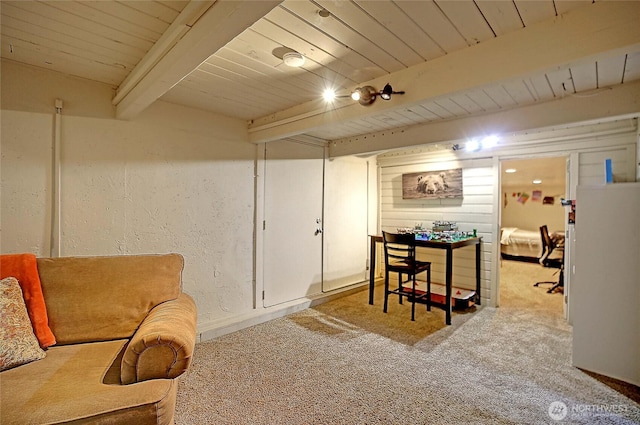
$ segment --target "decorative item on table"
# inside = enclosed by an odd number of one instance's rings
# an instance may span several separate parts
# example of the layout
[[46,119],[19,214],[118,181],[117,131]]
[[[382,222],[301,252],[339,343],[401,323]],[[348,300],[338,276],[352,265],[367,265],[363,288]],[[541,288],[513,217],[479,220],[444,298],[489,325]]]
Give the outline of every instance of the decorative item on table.
[[413,234],[415,233],[415,229],[413,228],[406,227],[402,228],[397,228],[397,233],[400,234]]
[[431,236],[431,239],[441,241],[447,242],[451,242],[455,240],[455,235],[457,232],[450,231],[446,231],[436,232],[434,231]]
[[458,227],[456,222],[448,221],[434,221],[434,223],[432,229],[433,232],[454,232],[458,231]]
[[431,240],[432,236],[431,232],[428,230],[421,230],[415,232],[415,240],[424,241],[426,241]]
[[457,231],[445,231],[441,232],[432,232],[430,236],[430,240],[437,240],[447,242],[452,242],[461,240],[466,239],[472,237],[471,232]]
[[472,232],[468,231],[460,231],[456,222],[450,221],[434,221],[432,231],[428,240],[435,240],[447,242],[452,242],[474,237],[476,237],[476,229]]

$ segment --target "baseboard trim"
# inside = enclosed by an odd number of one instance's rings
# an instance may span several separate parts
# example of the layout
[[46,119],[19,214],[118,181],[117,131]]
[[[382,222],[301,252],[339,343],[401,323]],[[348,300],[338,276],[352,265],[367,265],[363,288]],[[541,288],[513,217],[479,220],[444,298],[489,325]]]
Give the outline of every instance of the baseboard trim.
[[363,281],[346,287],[308,297],[295,300],[270,307],[256,309],[250,312],[240,315],[199,325],[197,331],[197,341],[202,342],[206,341],[253,326],[316,306],[338,298],[344,297],[368,288],[368,281]]

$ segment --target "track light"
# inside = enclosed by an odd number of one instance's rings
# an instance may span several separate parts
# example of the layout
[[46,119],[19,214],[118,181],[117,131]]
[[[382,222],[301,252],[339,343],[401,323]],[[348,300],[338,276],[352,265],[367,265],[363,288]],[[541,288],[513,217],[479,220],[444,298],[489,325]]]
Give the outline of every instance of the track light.
[[468,152],[473,152],[481,150],[491,149],[497,145],[499,140],[499,137],[495,135],[487,136],[480,140],[475,138],[467,141],[465,145],[465,150]]
[[369,105],[373,103],[378,95],[385,100],[390,100],[392,94],[404,94],[404,91],[394,91],[391,85],[388,82],[383,89],[378,92],[371,86],[366,86],[357,88],[351,93],[351,98],[356,101],[363,105]]
[[357,88],[352,92],[351,97],[353,100],[357,101],[362,105],[368,105],[372,104],[375,100],[377,93],[372,86],[364,86]]
[[480,149],[480,144],[476,139],[472,139],[468,141],[465,146],[465,150],[468,152],[474,152]]
[[402,91],[393,91],[392,87],[388,82],[380,93],[380,97],[384,100],[390,100],[392,94],[403,94],[406,92]]
[[[368,85],[356,88],[350,95],[351,99],[359,103],[364,106],[371,105],[379,95],[383,100],[389,100],[393,94],[404,94],[404,91],[394,91],[391,85],[387,83],[382,91],[378,91],[372,86]],[[327,96],[327,90],[324,94],[325,100],[330,102],[337,98],[344,98],[348,95],[339,95]]]
[[498,143],[498,137],[494,135],[490,135],[492,136],[486,136],[486,137],[482,139],[481,144],[482,148],[485,149],[489,149],[495,147]]

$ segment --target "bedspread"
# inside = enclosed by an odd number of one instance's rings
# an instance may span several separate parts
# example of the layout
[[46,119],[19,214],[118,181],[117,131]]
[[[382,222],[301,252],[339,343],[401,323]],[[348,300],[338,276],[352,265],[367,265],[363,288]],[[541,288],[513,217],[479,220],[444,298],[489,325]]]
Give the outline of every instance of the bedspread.
[[540,230],[536,231],[526,230],[514,227],[506,227],[501,229],[501,236],[500,240],[501,244],[501,253],[505,255],[523,257],[538,258],[542,255],[542,244]]

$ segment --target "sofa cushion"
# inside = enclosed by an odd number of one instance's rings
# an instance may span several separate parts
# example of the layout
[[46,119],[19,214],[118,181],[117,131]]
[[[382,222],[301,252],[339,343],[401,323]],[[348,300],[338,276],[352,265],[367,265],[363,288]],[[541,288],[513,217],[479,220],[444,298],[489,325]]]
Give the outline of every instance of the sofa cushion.
[[130,338],[151,309],[158,304],[177,298],[181,291],[181,274],[183,267],[183,257],[178,254],[165,254],[163,255],[133,255],[102,257],[77,257],[41,258],[37,260],[40,278],[49,316],[49,323],[56,337],[58,344],[65,344]]
[[2,372],[1,376],[0,397],[2,404],[0,411],[0,424],[24,424],[27,411],[29,423],[42,423],[141,424],[173,424],[177,386],[177,380],[158,379],[130,385],[122,385],[118,382],[119,370],[119,357],[127,340],[50,347],[46,359]]
[[45,353],[40,347],[32,327],[19,283],[14,277],[8,277],[0,280],[0,318],[1,322],[0,331],[0,371],[5,370],[41,359],[45,357]]
[[14,277],[19,281],[32,325],[35,334],[42,348],[46,348],[56,343],[56,339],[49,326],[47,310],[42,290],[36,262],[36,255],[27,253],[25,254],[10,254],[0,255],[0,278],[10,277]]

